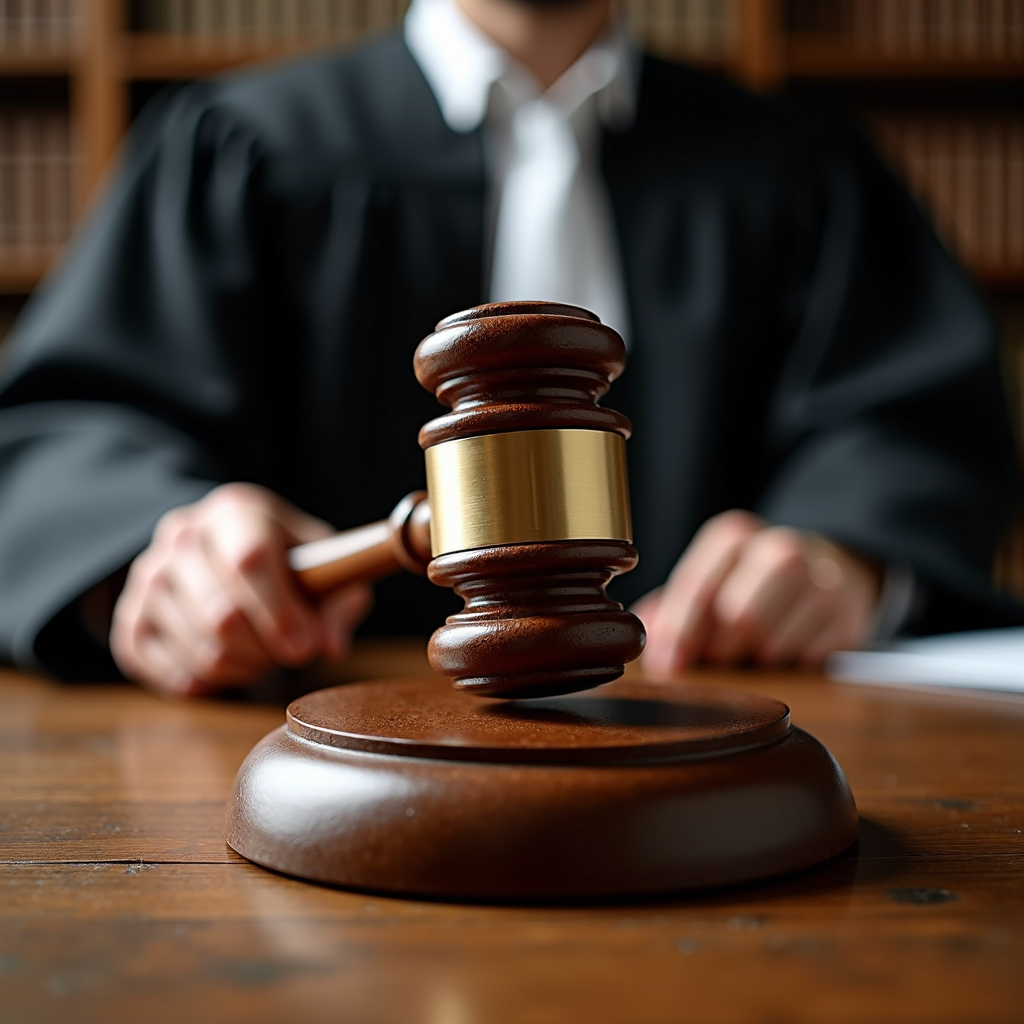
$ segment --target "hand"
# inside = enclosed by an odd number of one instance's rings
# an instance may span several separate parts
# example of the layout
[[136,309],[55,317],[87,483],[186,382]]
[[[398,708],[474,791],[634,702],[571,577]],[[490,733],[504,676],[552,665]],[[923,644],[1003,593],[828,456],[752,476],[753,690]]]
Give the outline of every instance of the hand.
[[702,662],[725,666],[751,660],[765,666],[795,664],[818,667],[830,651],[858,647],[868,639],[880,592],[880,572],[876,566],[819,536],[786,527],[768,525],[750,513],[734,510],[713,517],[700,529],[663,587],[643,597],[634,609],[649,632],[643,666],[653,673],[673,673]]
[[109,643],[115,660],[126,676],[164,693],[195,695],[253,683],[279,666],[299,666],[320,655],[338,660],[348,653],[352,631],[369,609],[373,594],[365,584],[343,588],[315,607],[300,591],[285,558],[289,546],[322,538],[333,532],[326,524],[301,512],[270,492],[255,485],[235,483],[220,486],[196,503],[171,510],[159,520],[149,547],[133,561],[114,611]]

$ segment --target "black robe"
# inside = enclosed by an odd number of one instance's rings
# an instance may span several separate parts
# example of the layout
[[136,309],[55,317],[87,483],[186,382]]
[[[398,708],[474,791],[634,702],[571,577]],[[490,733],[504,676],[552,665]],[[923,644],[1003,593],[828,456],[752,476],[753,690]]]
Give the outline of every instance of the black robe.
[[[145,548],[158,516],[230,479],[259,482],[341,528],[379,518],[425,478],[416,431],[440,409],[412,376],[413,348],[442,316],[485,300],[483,247],[486,158],[481,133],[451,132],[411,54],[396,35],[356,51],[189,87],[141,119],[110,189],[63,261],[28,307],[6,350],[0,405],[0,655],[66,675],[110,674],[113,665],[81,628],[75,599]],[[751,508],[772,521],[812,529],[889,563],[910,565],[923,586],[916,624],[924,631],[1020,620],[1020,608],[994,598],[988,584],[995,540],[1013,502],[1015,466],[991,327],[982,303],[896,183],[855,136],[692,71],[647,58],[633,127],[604,137],[602,157],[624,261],[635,354],[606,403],[631,415],[636,430],[629,451],[639,568],[617,587],[625,601],[662,582],[696,529],[710,515],[731,507]],[[453,607],[450,594],[409,576],[383,584],[368,629],[394,633],[427,632]]]

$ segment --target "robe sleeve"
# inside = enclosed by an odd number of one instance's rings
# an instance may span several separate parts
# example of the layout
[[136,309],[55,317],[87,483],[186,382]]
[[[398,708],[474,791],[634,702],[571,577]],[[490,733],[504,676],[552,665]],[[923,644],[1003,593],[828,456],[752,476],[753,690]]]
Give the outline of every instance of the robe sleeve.
[[919,588],[915,628],[933,631],[1022,621],[1021,608],[992,594],[991,581],[995,542],[1008,523],[1017,490],[1017,465],[993,327],[981,296],[947,253],[899,185],[858,140],[847,139],[822,159],[820,210],[824,210],[795,320],[795,329],[771,403],[765,444],[773,466],[758,509],[769,520],[819,532],[887,563],[912,569]]
[[82,594],[128,563],[148,542],[157,519],[170,508],[196,500],[219,482],[263,476],[271,433],[261,401],[266,397],[273,310],[268,307],[260,192],[261,152],[254,134],[215,106],[200,85],[182,92],[132,134],[120,172],[59,267],[32,300],[4,349],[0,410],[0,657],[65,676],[108,677],[115,671],[108,652],[91,640],[70,609]]

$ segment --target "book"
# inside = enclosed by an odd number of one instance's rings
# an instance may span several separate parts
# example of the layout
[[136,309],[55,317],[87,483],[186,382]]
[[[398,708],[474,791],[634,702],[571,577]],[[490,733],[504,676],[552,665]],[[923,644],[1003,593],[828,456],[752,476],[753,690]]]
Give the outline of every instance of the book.
[[990,110],[982,112],[937,113],[928,111],[879,114],[869,118],[869,129],[884,157],[903,178],[947,245],[982,279],[989,277],[1001,281],[1024,280],[1024,112]]
[[399,25],[408,6],[408,0],[140,0],[138,23],[141,31],[168,34],[188,45],[199,47],[207,46],[305,44],[350,42],[365,34]]
[[988,58],[1019,59],[1024,55],[1024,0],[791,0],[786,6],[786,27],[793,34],[824,35],[847,41],[853,50],[894,58],[904,57],[979,60]]
[[72,196],[74,161],[67,113],[59,108],[0,108],[0,264],[7,266],[36,266],[52,258],[72,232]]
[[736,0],[626,0],[625,11],[632,31],[643,46],[655,53],[669,57],[687,57],[710,59],[723,59],[733,47]]
[[69,50],[77,42],[80,0],[0,0],[0,56],[6,51],[20,53],[40,53]]

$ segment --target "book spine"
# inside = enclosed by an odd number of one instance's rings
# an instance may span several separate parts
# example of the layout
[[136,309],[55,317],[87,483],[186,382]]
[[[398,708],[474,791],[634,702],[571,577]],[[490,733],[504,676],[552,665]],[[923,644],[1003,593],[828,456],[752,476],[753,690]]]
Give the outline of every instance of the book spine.
[[924,6],[924,0],[907,0],[906,21],[907,50],[911,55],[918,56],[926,50],[926,36]]
[[1007,265],[1006,232],[1005,157],[1003,152],[1004,130],[998,119],[990,118],[979,126],[979,237],[981,245],[978,262],[982,267],[997,269]]
[[182,39],[186,36],[188,29],[186,14],[185,0],[163,0],[166,4],[167,31],[177,38]]
[[954,178],[955,200],[954,214],[957,251],[970,266],[981,267],[983,247],[980,243],[979,232],[979,147],[975,122],[971,119],[959,118],[954,129]]
[[702,55],[708,53],[711,27],[710,5],[709,0],[689,0],[690,20],[687,44],[689,52]]
[[684,35],[687,16],[685,4],[681,4],[678,9],[672,0],[654,0],[652,7],[652,39],[658,51],[664,53],[670,53],[679,48],[682,42],[680,36]]
[[853,49],[892,56],[959,58],[968,60],[1019,58],[1024,55],[1024,0],[794,0],[788,6],[787,27],[790,32],[817,34],[831,33],[845,37]]
[[62,109],[19,108],[0,110],[0,263],[17,266],[36,266],[42,260],[52,257],[69,236],[73,217],[72,184],[69,117]]
[[327,0],[309,0],[309,12],[308,31],[311,38],[320,39],[330,39],[329,16]]
[[13,262],[14,242],[15,177],[14,166],[14,144],[10,111],[0,110],[0,262],[7,264]]
[[710,56],[722,57],[729,52],[731,40],[730,33],[731,20],[730,13],[731,3],[727,0],[709,0],[709,32],[708,51]]
[[983,275],[999,280],[1024,279],[1024,116],[1008,113],[945,115],[926,114],[886,115],[875,118],[870,126],[882,156],[904,177],[913,195],[929,213],[938,234],[969,265]]
[[1024,118],[1014,118],[1007,127],[1006,150],[1006,198],[1007,214],[1006,218],[1007,230],[1006,242],[1007,252],[1007,266],[1012,274],[1024,274]]
[[191,0],[191,8],[193,16],[193,23],[191,27],[191,34],[195,43],[202,47],[207,46],[212,41],[214,34],[214,12],[213,8],[214,0]]
[[858,49],[865,50],[873,49],[875,45],[875,37],[876,7],[875,0],[854,0],[854,42]]

